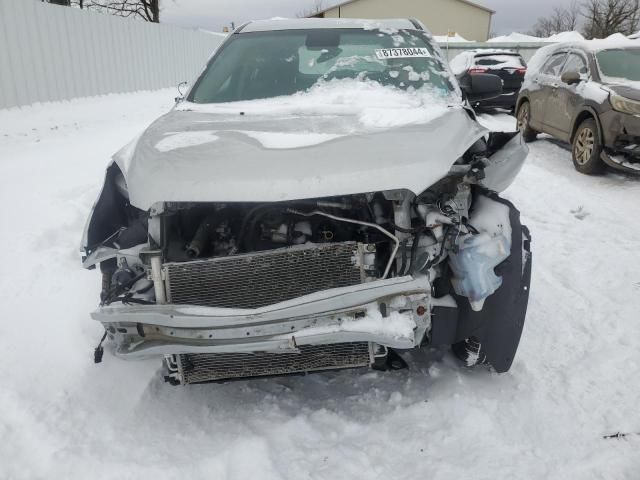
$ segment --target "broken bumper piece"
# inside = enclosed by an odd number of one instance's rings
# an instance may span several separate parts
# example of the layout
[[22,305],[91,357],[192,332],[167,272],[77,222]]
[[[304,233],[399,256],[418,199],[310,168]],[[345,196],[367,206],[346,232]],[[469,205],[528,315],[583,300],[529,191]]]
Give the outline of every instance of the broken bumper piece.
[[327,290],[257,309],[238,309],[177,305],[114,305],[103,307],[92,313],[92,318],[103,324],[115,346],[115,354],[126,359],[160,355],[201,354],[207,353],[298,352],[302,346],[325,345],[349,342],[365,342],[398,349],[412,348],[421,344],[430,326],[430,312],[434,301],[430,295],[431,287],[426,277],[405,277],[379,280],[355,286]]
[[601,154],[602,160],[609,166],[617,170],[637,175],[640,174],[640,158],[618,153],[608,152],[604,149]]

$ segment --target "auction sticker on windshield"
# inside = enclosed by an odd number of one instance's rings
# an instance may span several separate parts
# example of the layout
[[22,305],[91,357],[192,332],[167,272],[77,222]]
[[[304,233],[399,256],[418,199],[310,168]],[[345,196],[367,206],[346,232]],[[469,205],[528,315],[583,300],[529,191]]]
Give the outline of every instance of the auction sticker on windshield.
[[392,48],[388,49],[376,49],[375,52],[378,59],[401,58],[411,58],[415,57],[430,58],[431,54],[429,53],[428,49],[424,48]]

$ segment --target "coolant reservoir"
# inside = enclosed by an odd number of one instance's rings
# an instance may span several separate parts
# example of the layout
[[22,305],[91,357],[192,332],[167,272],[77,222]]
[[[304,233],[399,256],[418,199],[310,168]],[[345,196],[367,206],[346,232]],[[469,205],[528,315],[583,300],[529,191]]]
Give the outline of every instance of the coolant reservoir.
[[502,233],[492,237],[488,233],[484,232],[476,235],[466,235],[458,244],[459,249],[458,254],[449,254],[449,262],[454,274],[452,281],[455,292],[459,295],[468,297],[473,311],[481,311],[485,300],[502,285],[502,279],[495,274],[494,268],[506,259],[510,254],[510,242]]

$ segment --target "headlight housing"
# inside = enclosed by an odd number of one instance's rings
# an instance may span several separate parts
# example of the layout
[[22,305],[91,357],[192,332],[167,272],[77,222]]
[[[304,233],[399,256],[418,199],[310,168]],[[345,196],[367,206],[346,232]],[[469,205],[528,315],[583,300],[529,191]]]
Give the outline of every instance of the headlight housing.
[[610,102],[614,110],[624,113],[635,115],[640,115],[640,102],[629,99],[621,96],[614,93],[610,93]]

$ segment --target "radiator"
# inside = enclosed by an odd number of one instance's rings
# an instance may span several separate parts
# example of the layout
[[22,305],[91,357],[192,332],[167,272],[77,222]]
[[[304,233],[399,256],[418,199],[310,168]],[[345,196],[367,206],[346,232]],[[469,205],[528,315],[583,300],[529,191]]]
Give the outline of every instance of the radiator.
[[181,354],[167,360],[168,365],[174,365],[181,383],[188,384],[210,382],[216,382],[237,379],[298,374],[328,370],[362,367],[369,366],[372,362],[370,344],[366,342],[352,342],[335,344],[307,346],[300,346],[298,353],[231,353],[209,354]]
[[327,289],[357,285],[364,281],[366,267],[361,266],[365,246],[354,242],[315,244],[188,262],[164,264],[168,303],[218,307],[252,309],[277,303]]

